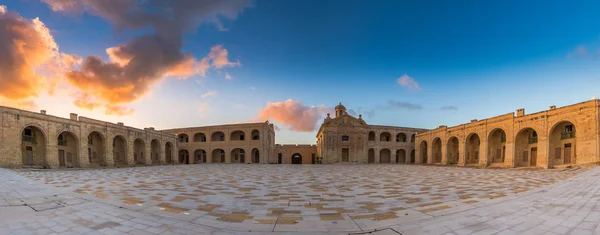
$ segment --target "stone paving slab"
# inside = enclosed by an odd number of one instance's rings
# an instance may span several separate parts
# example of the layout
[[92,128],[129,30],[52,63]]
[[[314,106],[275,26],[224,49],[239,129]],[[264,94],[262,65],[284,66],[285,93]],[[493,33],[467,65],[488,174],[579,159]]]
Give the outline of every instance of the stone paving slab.
[[[559,234],[578,232],[585,233],[597,231],[600,212],[592,214],[596,205],[573,207],[578,201],[595,204],[600,197],[595,194],[600,188],[600,182],[585,177],[599,173],[599,168],[563,171],[534,169],[488,169],[395,165],[333,165],[299,166],[210,164],[206,165],[168,166],[72,171],[36,171],[0,169],[0,192],[8,192],[3,198],[12,208],[29,201],[40,210],[24,222],[4,223],[4,215],[0,215],[0,234],[46,233],[137,234],[235,234],[255,233],[346,234],[353,232],[370,232],[376,229],[393,228],[376,232],[383,234],[397,231],[406,234],[520,233],[555,232]],[[565,185],[582,190],[572,195],[572,191],[555,191]],[[550,197],[538,204],[530,202],[541,197]]]

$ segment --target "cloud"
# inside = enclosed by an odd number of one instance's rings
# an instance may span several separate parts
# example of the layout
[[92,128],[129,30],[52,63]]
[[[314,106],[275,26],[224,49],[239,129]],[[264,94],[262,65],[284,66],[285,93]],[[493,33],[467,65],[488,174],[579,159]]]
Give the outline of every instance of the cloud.
[[281,123],[286,126],[289,130],[299,132],[310,132],[315,131],[317,124],[327,112],[331,113],[333,110],[325,105],[315,106],[307,106],[297,101],[289,99],[282,102],[269,102],[266,107],[260,110],[258,115],[258,119],[263,121],[266,120],[272,120]]
[[225,78],[228,80],[232,80],[232,77],[229,73],[225,73]]
[[397,79],[397,83],[408,90],[420,90],[420,87],[418,83],[411,77],[406,74],[404,74],[404,75]]
[[228,67],[240,66],[239,61],[233,62],[228,59],[229,52],[221,45],[213,46],[207,56],[200,59],[195,58],[189,53],[182,52],[184,32],[195,30],[202,22],[211,22],[222,28],[221,19],[236,19],[238,14],[244,9],[250,6],[250,1],[244,0],[209,0],[205,1],[187,0],[170,1],[104,0],[42,0],[55,11],[65,12],[69,14],[89,14],[100,17],[113,24],[117,32],[125,30],[136,30],[151,28],[151,33],[136,36],[125,43],[105,49],[110,60],[105,61],[98,56],[93,55],[86,57],[80,69],[70,71],[64,75],[69,82],[84,93],[89,98],[90,102],[102,103],[111,108],[107,113],[121,114],[129,112],[117,112],[113,107],[117,105],[127,104],[139,99],[148,93],[151,85],[167,77],[175,77],[183,80],[193,75],[205,76],[208,69],[212,68],[218,70]]
[[589,51],[588,50],[585,46],[581,45],[580,45],[573,51],[567,54],[567,58],[569,59],[575,57],[583,57],[587,55],[588,55]]
[[444,106],[440,108],[440,110],[445,111],[457,111],[458,109],[458,107],[454,106]]
[[62,70],[67,70],[81,62],[79,57],[59,52],[59,48],[49,30],[38,17],[32,20],[26,19],[14,11],[8,11],[6,6],[0,5],[0,52],[1,56],[0,63],[0,97],[10,100],[5,102],[16,104],[24,104],[23,108],[31,107],[30,102],[25,100],[37,97],[42,93],[46,91],[53,93],[54,88],[59,81]]
[[347,112],[351,115],[355,117],[358,117],[359,114],[363,114],[367,116],[369,118],[373,118],[375,115],[375,110],[372,109],[368,110],[364,110],[363,107],[359,107],[356,111],[353,109],[348,109]]
[[124,116],[131,115],[134,111],[132,108],[124,107],[125,106],[111,105],[106,105],[105,110],[105,114],[107,115]]
[[422,106],[420,105],[406,102],[396,101],[388,101],[388,102],[387,106],[383,107],[383,109],[402,109],[414,111],[415,110],[421,110],[422,108]]
[[212,96],[216,96],[217,94],[217,92],[215,91],[210,91],[205,93],[200,97],[205,98]]

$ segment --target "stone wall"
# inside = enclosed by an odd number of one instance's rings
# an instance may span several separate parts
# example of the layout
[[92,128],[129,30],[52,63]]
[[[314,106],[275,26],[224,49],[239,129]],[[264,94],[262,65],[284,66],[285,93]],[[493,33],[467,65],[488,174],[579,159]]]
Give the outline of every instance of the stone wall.
[[[136,139],[145,143],[140,150],[144,155],[140,163],[147,165],[153,164],[150,158],[151,154],[150,142],[154,140],[158,145],[159,150],[157,154],[158,160],[155,164],[165,163],[165,146],[169,143],[173,145],[172,152],[177,149],[175,136],[164,132],[156,131],[152,128],[140,129],[126,126],[92,119],[71,114],[70,119],[49,115],[44,111],[37,113],[6,107],[0,106],[0,167],[14,167],[26,165],[43,166],[54,168],[63,166],[70,167],[115,166],[113,147],[113,141],[117,135],[125,140],[124,158],[126,165],[135,165],[133,143]],[[61,134],[68,137],[64,140],[58,140]],[[65,158],[59,157],[63,150]],[[87,140],[91,136],[92,141]]]
[[[482,120],[473,120],[469,123],[451,127],[441,126],[433,130],[418,134],[416,140],[416,162],[431,164],[450,164],[449,157],[453,157],[454,145],[448,145],[449,141],[458,139],[458,165],[498,166],[503,167],[540,167],[547,168],[562,165],[570,165],[596,163],[600,161],[599,144],[599,116],[598,107],[600,103],[598,99],[588,101],[558,108],[553,106],[548,110],[525,115],[525,110],[521,109],[517,110],[517,115],[510,113]],[[432,152],[441,152],[441,162],[435,162]],[[441,146],[433,146],[434,141],[441,142]],[[479,147],[475,144],[478,137]],[[473,160],[477,154],[478,158]]]
[[[299,164],[315,164],[317,156],[317,145],[281,145],[277,144],[275,147],[275,153],[276,153],[274,158],[270,159],[270,163],[290,164],[294,163]],[[281,162],[279,161],[279,157],[281,157]],[[313,156],[315,161],[313,162]]]
[[[221,162],[221,152],[224,152],[222,162],[225,163],[268,163],[268,160],[274,158],[275,138],[274,126],[267,121],[262,123],[255,123],[235,124],[211,126],[182,128],[163,130],[165,132],[177,135],[179,151],[177,160],[181,163],[206,163]],[[190,160],[185,162],[186,154],[189,156]],[[223,134],[222,140],[219,136]]]

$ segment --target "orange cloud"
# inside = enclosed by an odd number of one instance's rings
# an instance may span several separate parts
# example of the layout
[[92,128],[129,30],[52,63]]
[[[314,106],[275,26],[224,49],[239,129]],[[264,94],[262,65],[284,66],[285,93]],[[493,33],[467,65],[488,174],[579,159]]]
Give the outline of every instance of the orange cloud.
[[12,100],[22,100],[38,96],[44,91],[45,85],[50,84],[51,88],[55,81],[48,81],[46,76],[36,70],[47,68],[46,72],[56,72],[59,68],[63,68],[74,64],[76,60],[72,60],[74,56],[59,53],[58,47],[50,33],[50,31],[38,17],[32,20],[24,18],[15,12],[7,10],[6,6],[0,6],[0,51],[2,51],[2,59],[0,59],[0,96]]
[[228,56],[228,50],[223,48],[222,45],[217,45],[212,47],[210,52],[208,56],[208,58],[212,60],[212,66],[217,69],[221,69],[225,67],[234,67],[239,66],[241,65],[239,61],[235,62],[233,62],[229,61]]
[[332,111],[331,109],[324,105],[316,106],[306,106],[299,102],[291,99],[281,102],[269,102],[266,107],[260,110],[258,115],[260,120],[272,120],[283,124],[290,130],[298,132],[310,132],[315,131],[317,124],[325,114]]
[[111,105],[106,105],[105,110],[105,114],[107,115],[124,116],[131,115],[134,111],[132,108],[124,107],[125,106]]

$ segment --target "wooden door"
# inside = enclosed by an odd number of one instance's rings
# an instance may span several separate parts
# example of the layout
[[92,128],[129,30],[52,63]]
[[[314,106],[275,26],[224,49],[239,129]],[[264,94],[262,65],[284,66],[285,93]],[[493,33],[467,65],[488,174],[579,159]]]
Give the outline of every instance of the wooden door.
[[65,167],[65,154],[64,150],[59,150],[58,154],[59,156],[59,166],[61,167]]
[[571,148],[570,144],[566,144],[564,150],[564,164],[571,164]]
[[537,164],[537,148],[532,148],[531,151],[531,159],[530,166],[536,166]]
[[26,164],[31,166],[32,164],[33,166],[33,148],[31,147],[26,147]]

